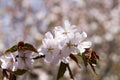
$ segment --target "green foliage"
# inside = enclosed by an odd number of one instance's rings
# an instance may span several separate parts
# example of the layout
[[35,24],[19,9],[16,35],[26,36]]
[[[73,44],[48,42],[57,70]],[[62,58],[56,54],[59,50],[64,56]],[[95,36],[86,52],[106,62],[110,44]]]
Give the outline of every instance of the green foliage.
[[62,77],[63,77],[64,74],[66,70],[67,66],[67,64],[66,64],[62,62],[61,61],[60,65],[57,76],[57,80],[58,80]]
[[69,64],[67,64],[67,67],[69,72],[70,78],[74,80],[74,78],[71,70]]
[[70,53],[70,58],[76,62],[79,67],[80,67],[78,60],[75,55],[71,54]]
[[23,50],[27,50],[32,51],[36,53],[38,53],[37,49],[34,48],[33,45],[29,44],[30,43],[25,43],[23,47],[22,48]]
[[[32,51],[36,53],[38,53],[37,49],[32,45],[28,43],[20,42],[18,44],[13,46],[5,51],[3,54],[4,55],[16,52],[17,51],[21,51],[22,50],[23,51],[27,50]],[[22,44],[21,45],[21,43],[22,43]]]
[[22,70],[18,69],[17,71],[11,72],[12,73],[16,75],[20,75],[24,74],[27,70]]
[[68,63],[65,63],[61,62],[60,65],[57,76],[57,80],[58,80],[62,77],[63,77],[64,74],[67,68],[68,68],[69,73],[70,77],[70,78],[74,80],[74,78],[72,72]]
[[70,54],[70,58],[73,59],[78,65],[78,60],[77,59],[73,54]]
[[18,49],[17,45],[15,45],[5,51],[3,54],[4,55],[12,53],[18,50]]
[[86,54],[82,54],[82,58],[85,66],[86,68],[88,64],[87,59],[85,55]]

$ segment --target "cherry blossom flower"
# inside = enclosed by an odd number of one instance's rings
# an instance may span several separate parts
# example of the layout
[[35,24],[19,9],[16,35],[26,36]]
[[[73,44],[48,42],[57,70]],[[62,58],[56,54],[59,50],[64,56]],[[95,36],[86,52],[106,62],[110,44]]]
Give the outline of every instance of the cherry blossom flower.
[[80,52],[81,53],[85,52],[86,47],[87,48],[90,48],[92,44],[90,41],[84,41],[87,36],[87,35],[84,31],[80,36],[81,39],[80,40],[78,46],[78,48]]
[[41,51],[45,56],[45,60],[48,62],[52,62],[54,60],[54,56],[58,54],[60,50],[59,51],[58,44],[58,43],[56,39],[54,39],[53,35],[49,32],[48,31],[45,35],[45,37],[42,42],[43,44],[42,49],[41,47]]
[[6,69],[12,71],[16,71],[17,69],[26,70],[33,68],[32,67],[32,65],[34,61],[32,58],[32,52],[30,51],[25,51],[21,52],[17,51],[16,52],[5,55],[3,55],[0,59],[2,63],[1,67],[4,69]]
[[55,27],[54,32],[56,37],[60,39],[69,38],[71,38],[77,30],[75,25],[70,25],[69,21],[66,20],[64,23],[64,26],[62,28],[61,26]]
[[17,59],[18,65],[18,69],[19,69],[23,70],[21,69],[28,70],[32,68],[32,65],[34,61],[32,58],[32,54],[33,56],[32,51],[31,51],[25,50],[27,51],[19,52]]
[[53,64],[57,64],[61,61],[65,63],[68,63],[70,58],[68,57],[64,57],[64,54],[63,56],[61,52],[60,54],[56,55],[51,63]]
[[66,20],[64,23],[64,26],[63,27],[59,26],[60,27],[55,27],[54,31],[55,37],[56,39],[60,41],[59,44],[59,45],[61,49],[62,53],[65,53],[63,54],[65,57],[69,56],[69,55],[72,51],[76,49],[77,48],[75,48],[78,42],[78,39],[75,39],[79,37],[77,35],[76,37],[77,31],[77,27],[74,25],[70,25],[69,21]]
[[[57,62],[61,61],[65,63],[69,62],[69,58],[68,60],[70,54],[76,54],[80,52],[84,53],[83,52],[85,51],[79,51],[82,50],[78,48],[81,46],[83,50],[84,49],[89,47],[91,47],[87,45],[89,44],[83,45],[81,45],[88,42],[81,42],[85,39],[86,35],[84,31],[81,35],[79,32],[75,32],[77,33],[74,33],[73,37],[70,38],[66,40],[63,40],[64,41],[64,46],[63,44],[60,48],[59,46],[60,51],[57,55],[57,57],[56,55],[53,61],[53,63],[57,63]],[[59,45],[62,43],[57,44]],[[63,43],[62,41],[61,42]]]
[[7,54],[9,55],[4,55],[0,57],[0,61],[2,62],[1,67],[2,69],[6,69],[10,71],[16,71],[17,70],[17,66],[18,66],[16,61],[15,56],[14,54]]

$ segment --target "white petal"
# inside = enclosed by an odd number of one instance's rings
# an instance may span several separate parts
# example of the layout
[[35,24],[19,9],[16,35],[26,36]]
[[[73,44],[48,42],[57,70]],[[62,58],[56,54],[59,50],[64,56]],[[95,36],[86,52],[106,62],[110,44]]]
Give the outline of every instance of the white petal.
[[71,49],[67,48],[69,47],[64,47],[61,52],[61,55],[63,55],[63,57],[68,57],[71,53]]
[[18,69],[25,69],[25,62],[20,58],[17,59],[18,63]]
[[88,35],[84,32],[82,32],[81,36],[83,37],[81,38],[86,38],[87,36]]
[[64,27],[66,28],[70,27],[70,24],[68,20],[65,20],[64,23]]
[[80,36],[82,35],[78,32],[76,32],[74,36],[77,38],[82,38]]
[[2,56],[0,59],[2,63],[1,66],[3,69],[9,69],[13,71],[17,66],[13,64],[15,64],[15,58],[13,54],[8,54],[10,55]]
[[80,45],[78,45],[78,48],[80,52],[81,53],[85,52],[85,49]]
[[60,57],[58,54],[56,57],[55,56],[51,63],[54,64],[58,64],[59,63]]
[[69,64],[69,57],[63,57],[62,60],[62,62],[67,64],[68,62]]
[[6,69],[7,68],[7,64],[3,63],[1,64],[1,68]]
[[58,26],[54,28],[54,33],[56,36],[56,34],[64,32],[64,29],[60,26]]
[[45,54],[45,59],[47,62],[51,62],[53,59],[53,54],[52,56],[49,52],[46,56]]
[[15,63],[13,65],[12,71],[16,71],[18,66],[18,65],[19,64]]
[[81,45],[83,48],[90,48],[92,44],[90,41],[84,41],[86,42],[82,42]]
[[47,32],[45,35],[45,38],[49,39],[53,39],[53,36],[51,32]]
[[29,57],[26,61],[26,67],[30,69],[30,68],[34,67],[32,65],[34,61],[35,60],[33,60],[30,58]]
[[47,55],[47,49],[43,48],[41,48],[41,53],[45,55],[46,53]]

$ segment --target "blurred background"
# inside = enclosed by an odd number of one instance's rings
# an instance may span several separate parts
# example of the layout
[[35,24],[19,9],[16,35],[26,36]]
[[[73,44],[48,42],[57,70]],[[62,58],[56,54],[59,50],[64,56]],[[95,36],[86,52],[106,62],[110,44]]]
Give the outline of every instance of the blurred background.
[[[77,25],[80,32],[85,31],[88,35],[88,40],[92,41],[93,45],[93,48],[100,57],[100,59],[97,66],[96,67],[96,71],[98,74],[98,76],[95,75],[88,65],[88,71],[86,72],[83,65],[80,65],[83,67],[79,68],[72,60],[70,66],[73,72],[75,79],[76,80],[120,80],[120,0],[0,0],[0,52],[2,53],[3,51],[17,43],[17,42],[22,40],[26,42],[28,42],[32,44],[37,48],[39,48],[41,44],[41,41],[44,35],[47,31],[51,31],[55,26],[62,26],[64,21],[65,20],[69,20],[71,24]],[[56,78],[57,73],[58,69],[58,65],[53,65],[47,64],[41,59],[39,59],[35,61],[34,68],[30,71],[23,75],[19,77],[18,76],[18,80],[55,80]],[[65,76],[60,80],[70,80],[68,72],[66,70]]]

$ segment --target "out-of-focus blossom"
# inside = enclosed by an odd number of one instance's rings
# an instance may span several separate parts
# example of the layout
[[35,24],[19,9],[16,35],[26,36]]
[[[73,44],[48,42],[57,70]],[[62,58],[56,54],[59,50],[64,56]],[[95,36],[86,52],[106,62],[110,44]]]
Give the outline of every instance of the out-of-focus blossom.
[[25,51],[21,53],[20,52],[17,58],[18,65],[18,69],[23,69],[28,70],[32,68],[32,65],[34,61],[32,58],[32,52],[30,51]]
[[32,58],[32,52],[30,51],[25,51],[21,52],[17,51],[16,52],[1,56],[0,59],[0,60],[2,63],[1,67],[4,69],[6,69],[10,71],[17,71],[18,69],[23,70],[28,70],[32,68],[33,59]]
[[2,61],[1,68],[6,69],[10,71],[16,71],[17,69],[18,64],[17,66],[18,63],[16,62],[15,55],[11,54],[5,56],[1,56],[0,59],[1,63]]

